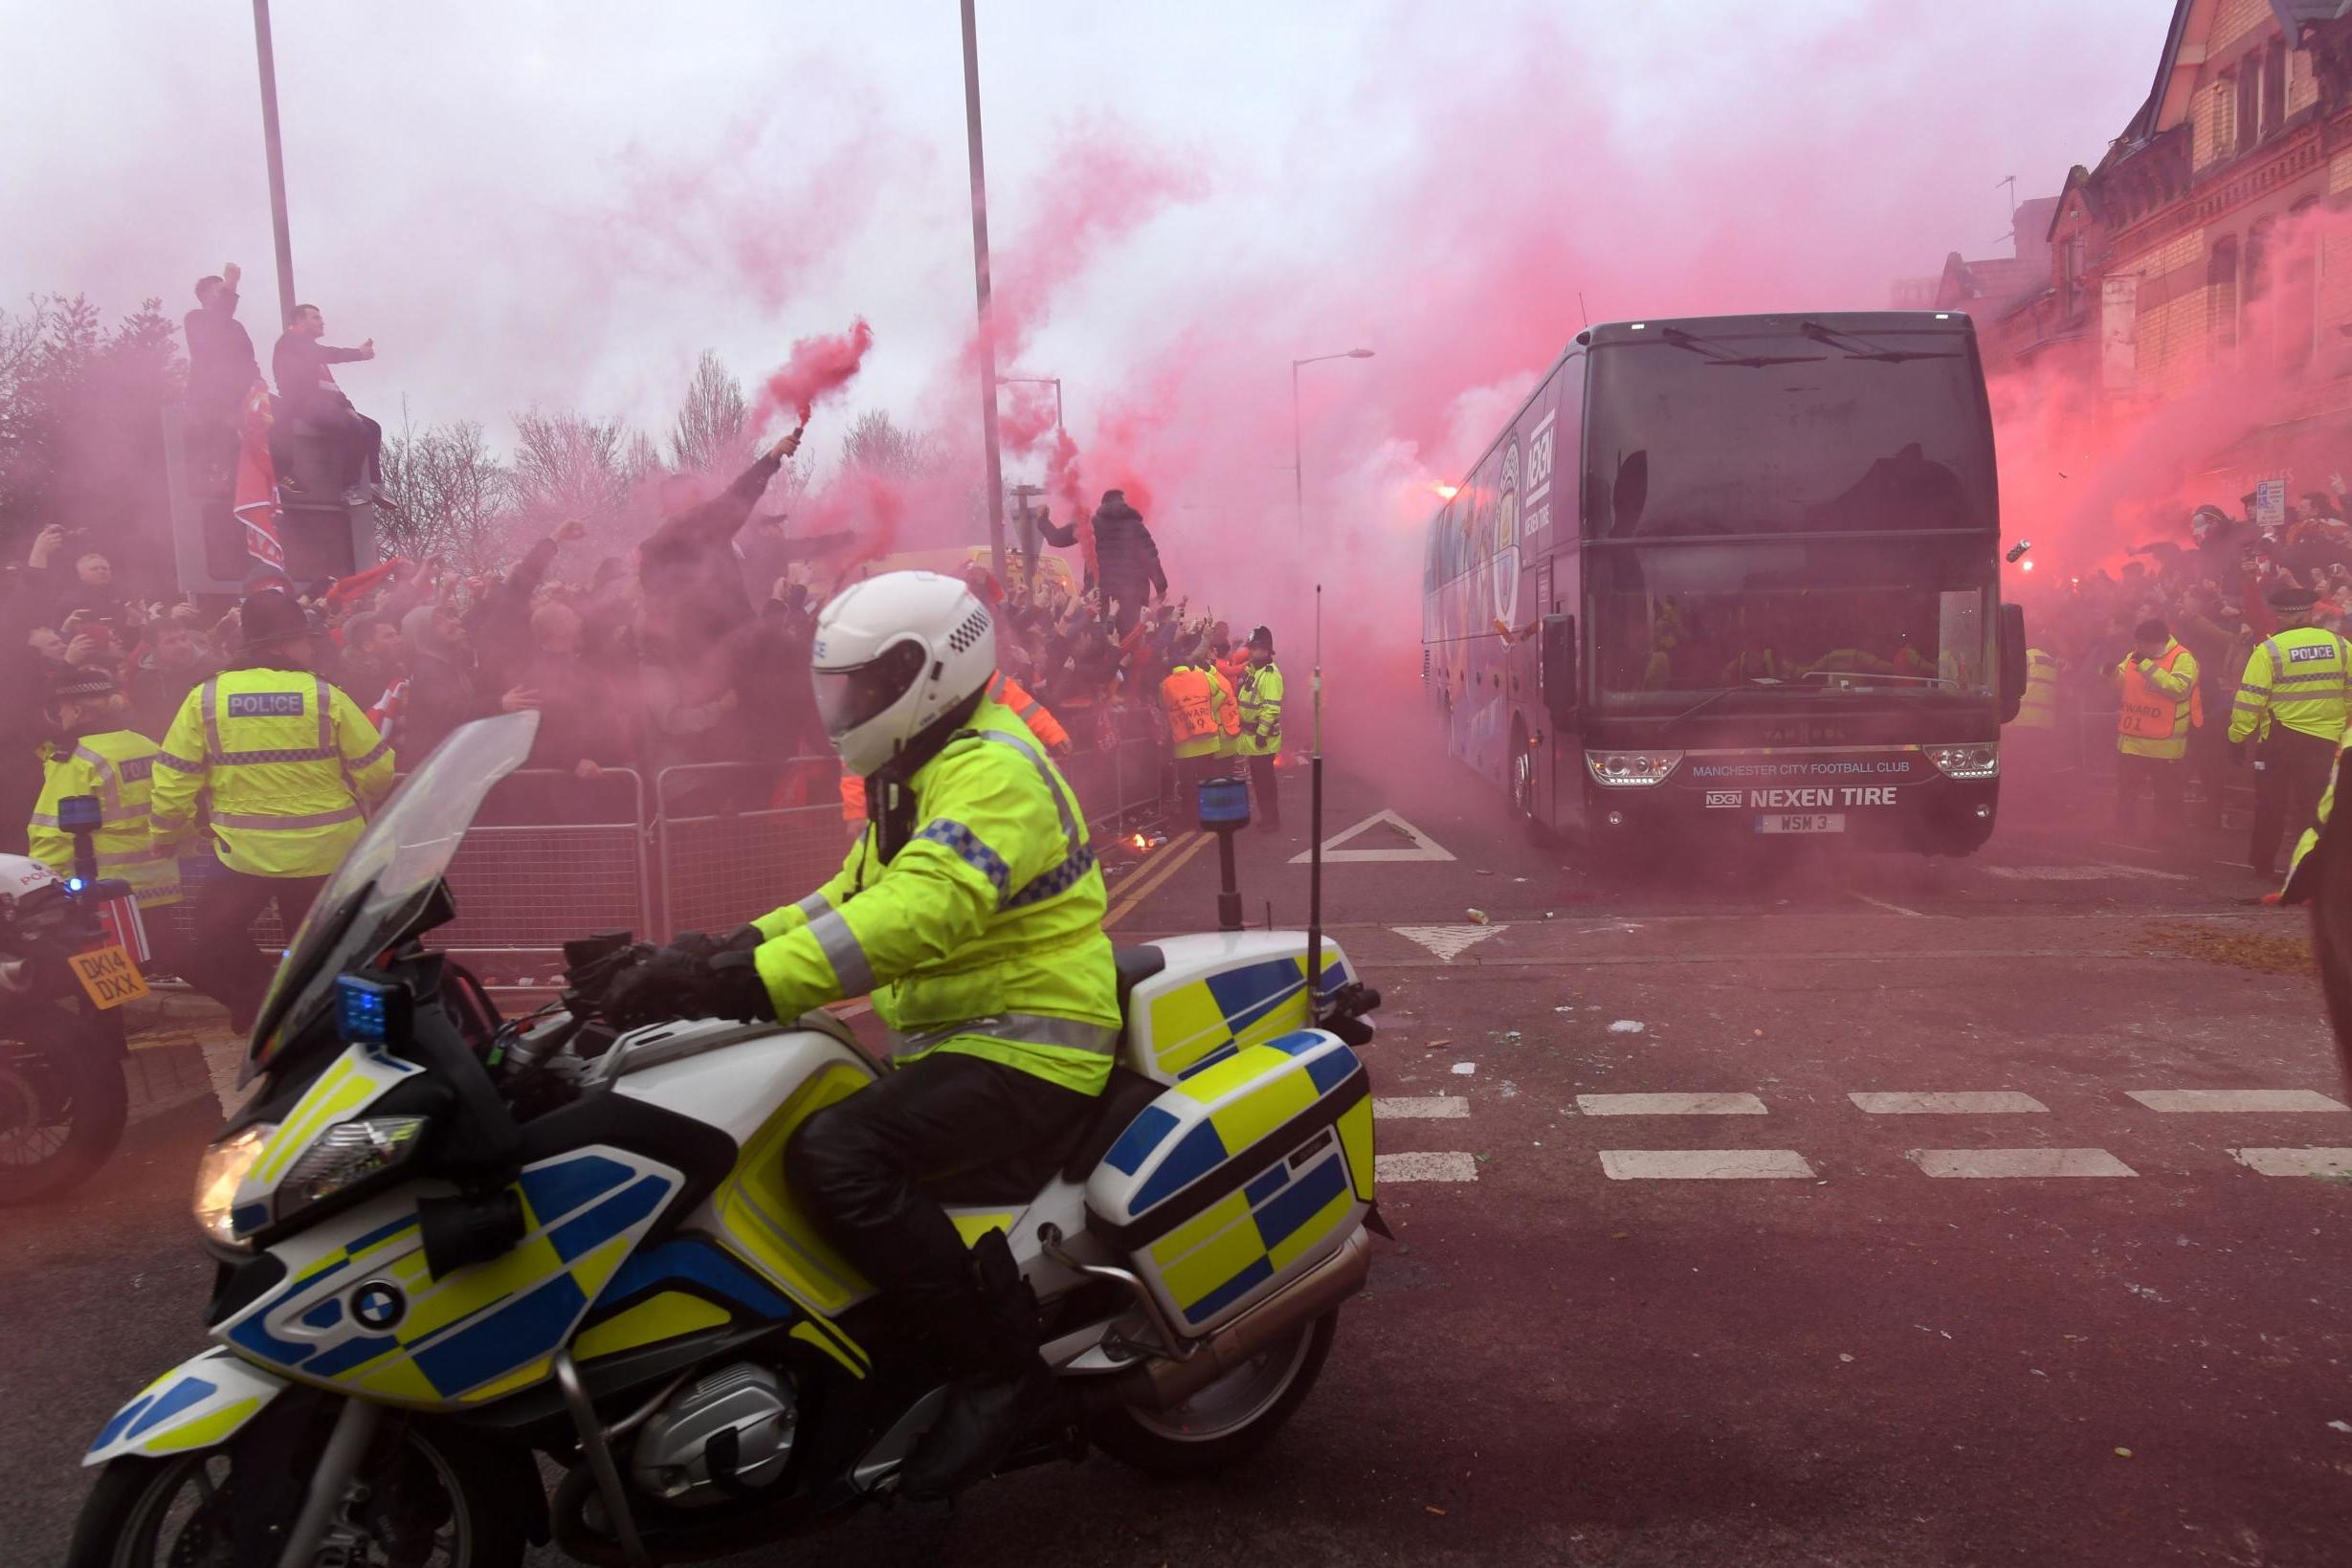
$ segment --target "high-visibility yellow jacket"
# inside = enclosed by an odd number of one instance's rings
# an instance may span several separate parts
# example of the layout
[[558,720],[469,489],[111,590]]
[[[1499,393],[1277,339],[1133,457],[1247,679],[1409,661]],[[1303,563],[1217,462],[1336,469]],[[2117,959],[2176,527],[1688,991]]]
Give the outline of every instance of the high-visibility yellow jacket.
[[2202,701],[2197,689],[2199,668],[2193,655],[2176,639],[2169,639],[2162,658],[2143,662],[2136,652],[2119,663],[2113,674],[2121,686],[2118,748],[2120,753],[2163,760],[2178,760],[2186,754],[2189,727],[2203,722]]
[[2027,688],[2016,718],[2011,721],[2014,727],[2051,730],[2056,728],[2056,681],[2061,666],[2055,656],[2042,650],[2030,648],[2027,651]]
[[779,1017],[788,1019],[830,1000],[871,992],[876,1012],[894,1031],[894,1053],[902,1063],[940,1049],[986,1057],[1082,1093],[1098,1093],[1108,1080],[1121,1019],[1111,944],[1101,929],[1107,895],[1072,790],[1010,710],[986,700],[964,730],[912,777],[917,828],[886,865],[880,858],[877,827],[868,826],[836,876],[803,900],[761,917],[755,961]]
[[1223,742],[1225,696],[1213,675],[1200,667],[1187,664],[1174,667],[1161,684],[1161,698],[1168,719],[1174,755],[1181,759],[1218,755]]
[[1276,666],[1271,663],[1261,667],[1253,667],[1246,676],[1240,699],[1241,732],[1238,750],[1244,756],[1264,756],[1279,754],[1282,742],[1281,721],[1285,691],[1284,678]]
[[2347,698],[2352,696],[2352,651],[2337,633],[2315,626],[2282,630],[2263,640],[2251,653],[2231,712],[2228,738],[2234,743],[2252,737],[2267,738],[2275,724],[2337,743],[2346,728]]
[[80,736],[70,752],[60,752],[47,761],[44,786],[29,825],[32,856],[61,875],[74,873],[75,837],[59,827],[58,803],[67,797],[96,796],[101,804],[102,825],[92,836],[100,875],[128,881],[143,908],[154,909],[177,902],[181,895],[177,861],[151,849],[150,788],[157,744],[143,735],[128,729]]
[[2312,873],[2316,864],[2311,858],[2322,832],[2328,830],[2337,790],[2342,773],[2344,754],[2341,743],[2327,785],[2319,803],[2314,822],[2303,829],[2293,851],[2282,891],[2283,901],[2293,903],[2307,902],[2317,891],[2317,879]]
[[168,852],[194,837],[199,796],[209,803],[209,822],[224,866],[251,874],[298,877],[329,875],[364,830],[365,811],[390,790],[394,767],[390,745],[346,695],[314,673],[263,668],[226,671],[189,693],[158,753],[151,803],[155,846]]
[[1779,679],[1783,674],[1780,660],[1772,647],[1742,649],[1725,664],[1722,678],[1726,684],[1757,678]]
[[1243,750],[1242,720],[1237,688],[1221,668],[1213,662],[1206,669],[1220,697],[1218,755],[1231,757],[1241,754]]

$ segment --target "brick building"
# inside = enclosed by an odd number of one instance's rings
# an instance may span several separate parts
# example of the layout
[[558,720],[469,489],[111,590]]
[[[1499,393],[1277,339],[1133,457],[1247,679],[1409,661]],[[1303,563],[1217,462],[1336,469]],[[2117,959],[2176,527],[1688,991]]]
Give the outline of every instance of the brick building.
[[2179,397],[2218,374],[2261,371],[2260,428],[2213,457],[2252,469],[2281,466],[2303,436],[2324,430],[2352,442],[2352,0],[2176,0],[2149,96],[2096,166],[2073,168],[2048,216],[2045,276],[2016,298],[1959,300],[1978,320],[1990,371],[2028,365],[2073,372],[2114,407]]

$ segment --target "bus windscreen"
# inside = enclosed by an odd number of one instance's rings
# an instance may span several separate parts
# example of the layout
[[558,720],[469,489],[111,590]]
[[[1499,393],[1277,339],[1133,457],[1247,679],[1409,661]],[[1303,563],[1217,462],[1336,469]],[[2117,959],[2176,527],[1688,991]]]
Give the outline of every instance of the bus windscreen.
[[1982,545],[1949,536],[1940,539],[1764,540],[1610,547],[1588,556],[1599,694],[1605,711],[1656,713],[1721,693],[1755,692],[1765,705],[1865,692],[1882,698],[1986,697],[1996,673],[1991,652],[1992,589]]
[[1892,530],[1994,529],[1998,522],[1990,424],[1970,340],[1961,332],[1875,329],[1862,337],[1819,323],[1782,321],[1765,330],[1700,335],[1661,323],[1655,336],[1594,345],[1586,432],[1586,527],[1596,540]]

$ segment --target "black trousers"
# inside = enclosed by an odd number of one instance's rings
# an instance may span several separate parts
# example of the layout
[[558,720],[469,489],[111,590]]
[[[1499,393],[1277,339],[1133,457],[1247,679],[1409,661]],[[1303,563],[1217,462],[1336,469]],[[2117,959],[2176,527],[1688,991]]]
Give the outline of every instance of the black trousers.
[[276,971],[277,961],[257,947],[250,927],[275,900],[286,937],[290,939],[324,884],[324,877],[271,877],[240,872],[215,862],[195,895],[195,932],[189,955],[196,973],[183,977],[226,1005],[235,1026],[249,1028]]
[[2117,823],[2123,829],[2135,828],[2139,819],[2139,800],[2143,791],[2153,798],[2155,822],[2162,827],[2180,827],[2185,817],[2184,795],[2186,770],[2183,760],[2164,760],[2119,752],[2118,761]]
[[1264,826],[1275,828],[1281,827],[1281,817],[1276,755],[1251,755],[1247,760],[1255,804],[1255,820]]
[[343,486],[380,483],[381,425],[345,405],[314,407],[304,416],[316,438],[332,455],[330,472]]
[[967,1248],[933,1191],[977,1202],[1024,1202],[1043,1186],[1096,1107],[1097,1099],[986,1058],[942,1049],[887,1073],[880,1080],[812,1115],[795,1131],[787,1148],[786,1170],[791,1188],[833,1245],[894,1302],[899,1322],[966,1366],[985,1354],[985,1314]]
[[2275,873],[2281,845],[2316,822],[2318,803],[2326,786],[2337,747],[2330,741],[2275,723],[2270,736],[2260,742],[2256,756],[2261,767],[2255,778],[2255,806],[2249,852],[2250,866],[2266,875]]

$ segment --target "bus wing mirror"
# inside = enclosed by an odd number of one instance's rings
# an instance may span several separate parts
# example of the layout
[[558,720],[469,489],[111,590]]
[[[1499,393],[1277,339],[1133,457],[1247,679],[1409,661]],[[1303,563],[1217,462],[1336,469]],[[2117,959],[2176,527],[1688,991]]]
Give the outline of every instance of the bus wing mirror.
[[2011,604],[1998,606],[1998,654],[2000,712],[2001,721],[2005,724],[2015,720],[2028,688],[2028,649],[2023,607]]
[[1540,676],[1550,719],[1556,729],[1570,727],[1577,708],[1577,651],[1575,616],[1568,614],[1546,614],[1541,620]]

